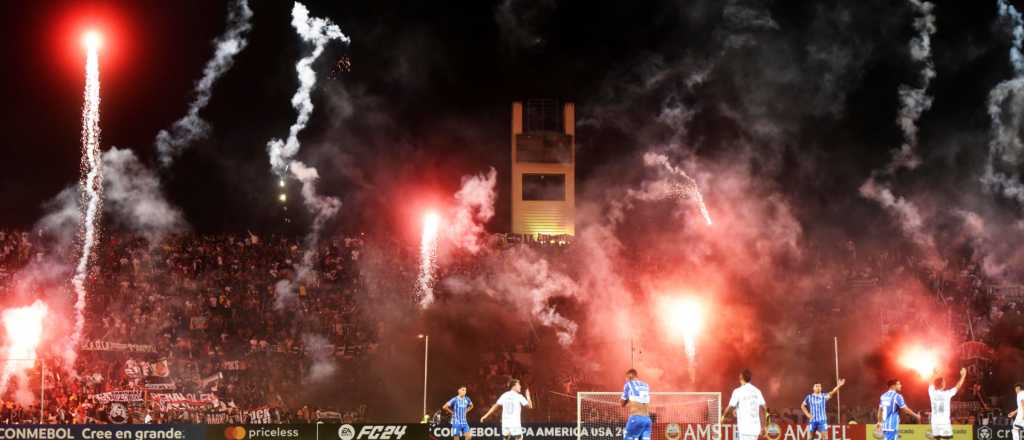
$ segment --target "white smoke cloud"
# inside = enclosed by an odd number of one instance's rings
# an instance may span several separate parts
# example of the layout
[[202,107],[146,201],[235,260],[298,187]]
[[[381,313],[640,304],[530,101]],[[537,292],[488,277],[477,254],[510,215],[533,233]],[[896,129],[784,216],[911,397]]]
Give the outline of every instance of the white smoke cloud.
[[1011,4],[1005,0],[997,0],[997,11],[999,16],[1010,20],[1012,28],[1012,43],[1009,58],[1016,77],[1024,76],[1024,55],[1022,55],[1022,47],[1024,47],[1024,19],[1019,11]]
[[513,48],[532,48],[544,45],[544,39],[542,33],[542,28],[547,18],[555,9],[557,5],[555,0],[534,0],[530,1],[516,0],[504,0],[495,9],[494,17],[504,40]]
[[496,171],[492,166],[487,174],[480,174],[469,176],[463,176],[461,186],[454,196],[456,202],[451,215],[451,224],[447,231],[451,241],[455,246],[475,254],[481,251],[484,245],[483,238],[485,231],[484,225],[493,218],[495,213],[494,206],[496,198]]
[[918,122],[922,114],[932,106],[932,97],[926,93],[936,73],[931,53],[931,37],[936,31],[935,18],[932,12],[934,6],[929,2],[917,0],[908,0],[915,10],[920,16],[914,19],[914,28],[917,33],[911,40],[909,45],[912,60],[923,65],[918,74],[918,87],[901,85],[898,92],[900,105],[897,121],[904,135],[904,141],[900,148],[892,151],[892,160],[885,170],[890,174],[902,168],[914,169],[920,165],[921,161],[916,152],[918,141]]
[[35,230],[53,239],[56,249],[67,249],[71,247],[77,238],[78,230],[81,220],[81,198],[77,185],[63,189],[57,196],[43,204],[43,208],[46,213],[35,225]]
[[[273,139],[268,143],[268,150],[273,171],[283,180],[288,174],[300,181],[303,203],[314,216],[313,224],[304,241],[305,250],[301,259],[295,266],[296,282],[309,282],[314,278],[313,267],[321,232],[326,222],[335,216],[340,209],[341,203],[338,199],[317,194],[316,185],[319,175],[316,169],[294,159],[300,148],[298,135],[305,127],[314,109],[311,99],[311,92],[316,83],[316,73],[311,66],[323,52],[326,44],[332,40],[337,40],[347,43],[351,40],[341,32],[339,27],[327,19],[310,17],[308,9],[300,3],[295,2],[292,12],[292,25],[303,41],[314,44],[313,51],[297,63],[296,68],[300,85],[291,102],[298,113],[296,120],[291,126],[287,140]],[[279,309],[284,308],[293,296],[293,283],[286,280],[280,280],[275,287],[278,293],[275,307]]]
[[926,256],[926,260],[934,267],[941,267],[942,263],[936,248],[935,239],[924,225],[925,220],[918,209],[912,201],[894,194],[891,183],[880,180],[885,176],[891,176],[901,169],[915,170],[922,162],[917,152],[918,142],[918,123],[922,114],[932,106],[932,97],[926,94],[931,81],[936,75],[931,53],[931,37],[936,31],[935,18],[932,12],[934,7],[931,3],[919,0],[908,0],[918,15],[914,20],[914,28],[917,33],[911,40],[909,47],[912,60],[922,65],[918,75],[919,86],[900,85],[899,90],[899,106],[897,122],[901,129],[904,140],[900,147],[891,151],[891,159],[884,169],[875,171],[859,188],[860,194],[867,199],[875,201],[897,221],[903,233],[922,249]]
[[925,224],[925,218],[913,202],[905,198],[894,195],[891,189],[886,183],[878,182],[872,176],[858,190],[863,197],[877,202],[895,218],[904,234],[916,244],[925,252],[926,262],[937,268],[942,266],[935,241]]
[[169,130],[161,130],[157,135],[155,142],[160,163],[164,166],[170,165],[177,156],[191,143],[206,136],[210,125],[199,116],[199,112],[205,108],[209,102],[214,84],[232,67],[236,55],[246,48],[248,43],[247,36],[252,27],[251,22],[253,15],[247,0],[238,0],[228,7],[227,26],[226,31],[214,41],[215,49],[214,55],[205,65],[201,79],[196,83],[194,92],[195,97],[190,104],[186,115],[174,123]]
[[302,334],[302,341],[306,352],[310,357],[313,362],[305,379],[306,382],[313,383],[321,382],[331,377],[336,372],[337,368],[332,359],[333,353],[333,347],[325,337],[314,334]]
[[310,94],[317,81],[316,73],[312,68],[312,64],[319,58],[328,42],[336,40],[346,43],[350,42],[349,38],[341,32],[340,28],[329,20],[324,18],[310,17],[308,9],[300,3],[295,2],[292,12],[292,25],[302,40],[315,46],[308,56],[301,58],[296,66],[299,83],[299,88],[293,96],[291,102],[298,113],[296,120],[291,126],[287,140],[273,139],[267,144],[272,168],[281,179],[286,177],[291,161],[300,148],[298,135],[305,127],[314,109]]
[[181,211],[166,200],[162,192],[160,183],[156,175],[142,164],[131,150],[113,147],[102,154],[102,160],[105,173],[104,185],[105,207],[112,219],[133,233],[146,237],[151,245],[157,244],[165,234],[184,230],[187,226]]
[[319,195],[316,191],[316,182],[319,178],[317,170],[298,161],[294,161],[291,165],[292,174],[301,182],[301,192],[305,206],[314,214],[314,218],[311,230],[307,237],[305,244],[307,248],[303,256],[302,263],[297,275],[301,280],[311,268],[319,237],[326,222],[335,216],[340,209],[342,203],[337,198]]
[[466,294],[480,292],[514,305],[516,309],[555,331],[560,344],[567,346],[572,343],[579,325],[558,312],[549,301],[561,297],[576,297],[580,289],[573,279],[556,269],[539,253],[524,244],[486,258],[484,263],[488,268],[474,278],[464,278],[460,276],[451,276],[442,280],[442,285],[456,294]]
[[1005,168],[1017,170],[1024,156],[1024,145],[1018,135],[1021,129],[1024,116],[1024,60],[1021,49],[1024,44],[1024,19],[1015,7],[1004,0],[997,0],[997,10],[1000,17],[1009,20],[1012,30],[1012,41],[1009,58],[1015,77],[997,84],[990,93],[988,101],[988,110],[991,120],[991,139],[989,143],[989,156],[981,181],[989,189],[1024,205],[1024,184],[1016,171],[1004,172]]

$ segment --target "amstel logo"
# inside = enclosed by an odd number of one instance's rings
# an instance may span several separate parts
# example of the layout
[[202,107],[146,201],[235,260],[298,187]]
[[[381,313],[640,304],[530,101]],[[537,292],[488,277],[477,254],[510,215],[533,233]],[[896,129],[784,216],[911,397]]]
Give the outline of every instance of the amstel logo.
[[681,436],[681,430],[679,425],[675,423],[672,423],[666,426],[665,437],[668,440],[679,440]]
[[224,436],[226,440],[242,440],[246,438],[247,432],[245,428],[240,426],[231,426],[226,428],[224,432]]

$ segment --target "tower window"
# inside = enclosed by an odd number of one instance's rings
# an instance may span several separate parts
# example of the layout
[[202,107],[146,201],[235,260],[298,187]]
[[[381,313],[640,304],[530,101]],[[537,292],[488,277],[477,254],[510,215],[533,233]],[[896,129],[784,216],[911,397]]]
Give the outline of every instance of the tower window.
[[522,186],[523,200],[530,201],[564,201],[566,192],[565,189],[565,174],[523,174],[522,179]]

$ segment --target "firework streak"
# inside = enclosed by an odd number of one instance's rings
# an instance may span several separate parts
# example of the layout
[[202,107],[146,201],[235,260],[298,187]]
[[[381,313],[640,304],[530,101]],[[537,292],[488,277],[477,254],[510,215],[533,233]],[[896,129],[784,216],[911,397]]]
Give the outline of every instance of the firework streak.
[[425,308],[429,306],[434,300],[433,293],[434,273],[436,262],[439,219],[438,215],[434,213],[430,213],[425,216],[421,240],[420,257],[421,255],[420,268],[417,286],[420,305]]
[[100,146],[99,110],[100,100],[100,87],[97,45],[90,45],[87,49],[86,78],[82,122],[82,141],[83,155],[81,169],[82,176],[80,183],[84,200],[85,210],[80,229],[82,248],[72,281],[76,297],[75,306],[75,321],[71,341],[72,350],[76,350],[84,327],[84,310],[86,305],[87,293],[85,284],[94,247],[96,243],[102,202],[102,176]]

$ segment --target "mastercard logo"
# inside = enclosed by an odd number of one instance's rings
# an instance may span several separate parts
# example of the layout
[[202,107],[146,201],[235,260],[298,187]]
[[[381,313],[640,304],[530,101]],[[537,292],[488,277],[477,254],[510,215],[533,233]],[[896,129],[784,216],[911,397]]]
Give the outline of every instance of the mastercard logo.
[[224,436],[226,440],[241,440],[245,439],[247,432],[245,428],[240,426],[233,426],[225,429]]

